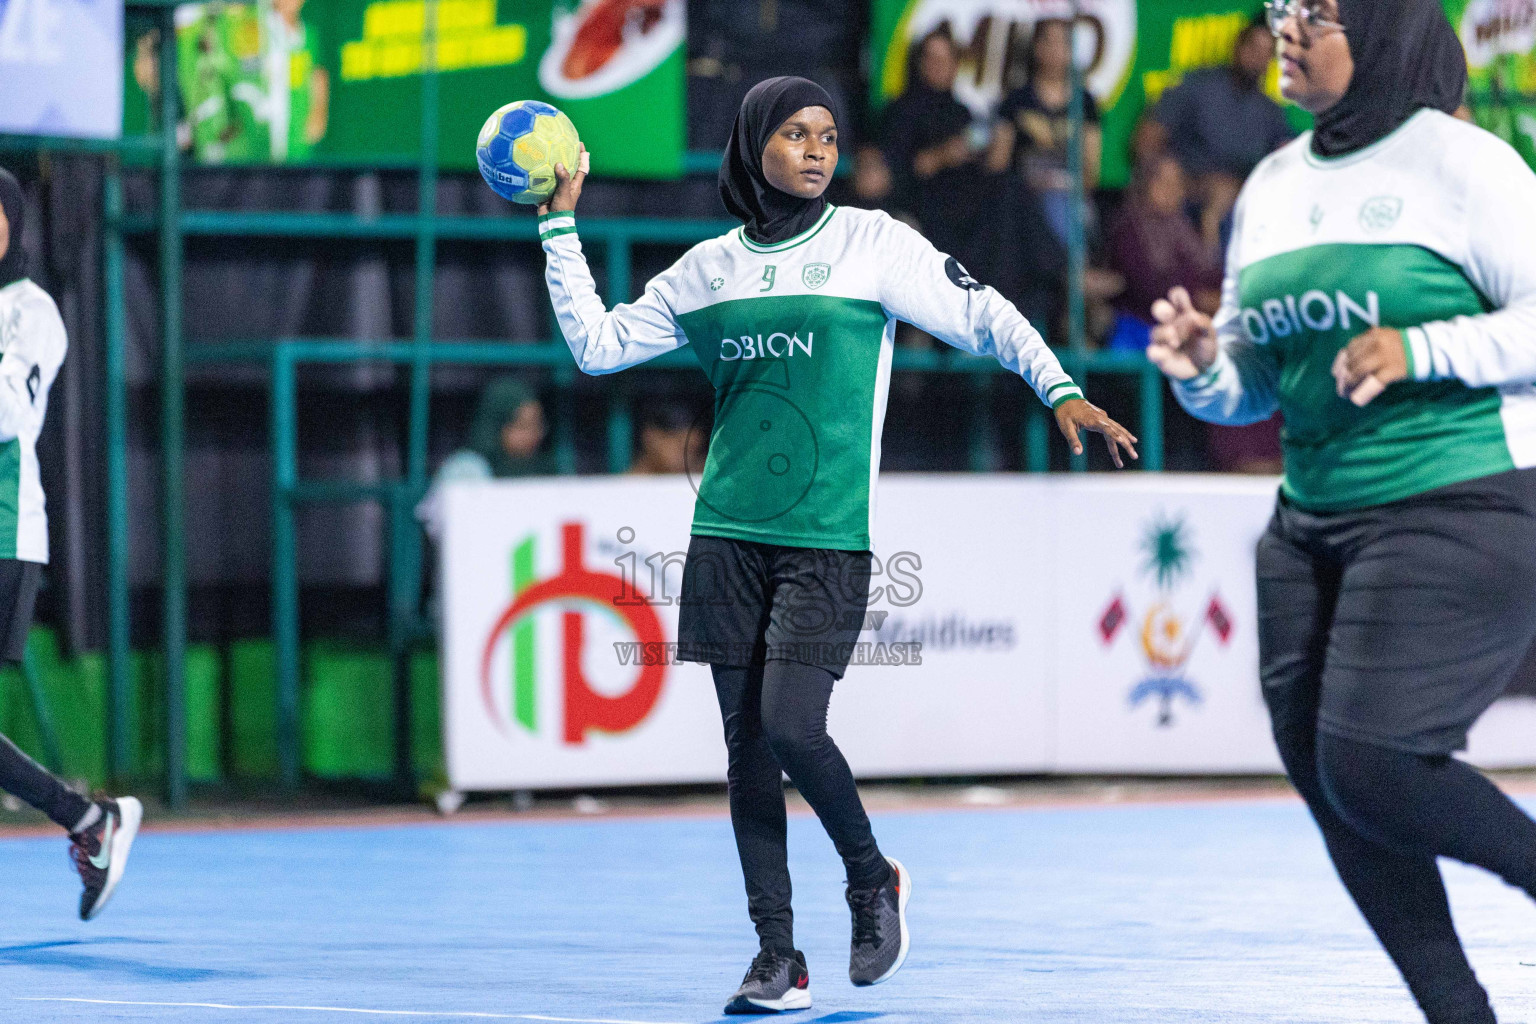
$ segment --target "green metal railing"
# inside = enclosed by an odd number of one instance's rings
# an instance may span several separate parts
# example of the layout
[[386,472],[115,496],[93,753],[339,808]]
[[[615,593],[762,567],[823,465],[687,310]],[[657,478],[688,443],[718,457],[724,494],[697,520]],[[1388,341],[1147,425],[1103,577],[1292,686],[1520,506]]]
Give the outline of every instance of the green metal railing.
[[[518,345],[494,341],[434,342],[424,347],[405,342],[361,342],[347,339],[291,338],[277,341],[198,345],[187,356],[198,363],[263,362],[268,366],[270,387],[269,438],[272,454],[272,608],[277,687],[279,765],[283,780],[295,786],[299,778],[300,610],[295,514],[299,504],[380,502],[386,509],[389,558],[387,595],[390,647],[396,661],[396,773],[402,786],[412,785],[409,689],[402,674],[411,643],[420,633],[418,600],[421,578],[421,543],[413,512],[425,486],[410,477],[381,481],[305,480],[298,475],[298,371],[301,364],[379,362],[410,366],[451,364],[516,368],[569,368],[572,358],[562,341]],[[1162,467],[1162,376],[1136,353],[1063,352],[1063,365],[1079,380],[1098,374],[1131,375],[1140,378],[1143,467],[1154,472]],[[979,383],[1009,373],[994,360],[967,356],[957,351],[901,350],[893,354],[892,370],[967,375]],[[1028,471],[1048,471],[1053,420],[1045,406],[1030,402],[1021,440]],[[608,414],[608,468],[621,473],[631,462],[628,397],[624,389],[612,389]],[[677,351],[648,362],[647,367],[696,372],[699,365],[689,352]],[[572,468],[575,452],[566,451],[559,460]],[[570,445],[571,428],[556,433]],[[1085,469],[1084,460],[1074,459],[1074,469]],[[984,412],[973,422],[984,425]]]
[[[272,462],[272,627],[276,652],[277,721],[280,781],[289,790],[301,782],[299,586],[295,516],[299,504],[380,501],[387,511],[389,635],[395,659],[396,773],[402,786],[411,786],[409,687],[405,678],[406,655],[420,633],[421,536],[411,512],[426,489],[431,367],[441,364],[551,368],[557,385],[568,386],[578,374],[563,343],[448,342],[432,340],[433,284],[438,243],[445,240],[537,242],[534,219],[437,216],[437,87],[430,12],[423,75],[420,157],[412,163],[390,162],[387,169],[414,169],[418,177],[418,212],[386,215],[188,210],[181,206],[182,160],[175,142],[176,98],[174,0],[128,0],[130,7],[153,11],[161,27],[158,132],[111,142],[0,136],[0,148],[100,154],[107,158],[103,190],[106,407],[109,771],[119,781],[129,773],[129,622],[125,235],[154,235],[158,241],[162,343],[161,403],[163,586],[162,609],[165,658],[166,799],[177,807],[187,800],[185,685],[187,614],[184,505],[184,364],[258,361],[269,367]],[[415,308],[410,339],[382,342],[319,338],[185,345],[182,318],[182,274],[187,236],[414,240]],[[298,368],[303,364],[378,361],[408,367],[409,417],[404,476],[377,482],[301,479],[297,467]],[[1162,464],[1162,379],[1139,353],[1091,353],[1083,342],[1081,303],[1082,244],[1079,231],[1073,247],[1071,346],[1059,353],[1065,368],[1077,378],[1107,373],[1139,379],[1143,468],[1156,471]],[[634,244],[691,244],[736,225],[712,220],[587,218],[582,221],[583,242],[602,248],[609,304],[629,300],[635,292],[632,261]],[[957,352],[898,350],[892,369],[967,376],[973,397],[971,465],[983,469],[985,451],[979,442],[990,430],[985,399],[1001,366]],[[607,467],[617,473],[628,466],[632,431],[628,391],[621,383],[609,390]],[[142,163],[158,171],[158,198],[153,215],[126,216],[121,173],[124,162]],[[1047,470],[1054,424],[1041,406],[1025,417],[1021,440],[1027,470]],[[556,462],[561,473],[575,472],[574,411],[567,394],[555,411]],[[684,162],[689,173],[713,173],[719,156],[693,153]],[[681,351],[647,365],[678,370],[698,365]],[[1086,459],[1075,457],[1071,468],[1086,469]]]
[[[164,636],[167,650],[166,671],[167,799],[177,807],[185,801],[185,564],[181,548],[183,417],[181,378],[180,278],[182,258],[178,219],[180,156],[173,129],[113,140],[0,135],[0,151],[99,155],[105,158],[103,243],[107,541],[108,638],[108,775],[122,781],[129,772],[130,630],[129,610],[126,368],[122,164],[130,160],[159,168],[159,216],[154,220],[159,234],[164,364],[162,403],[165,566],[164,571]],[[174,10],[179,0],[126,0],[126,8],[153,16],[160,30],[160,125],[174,124],[176,97]]]

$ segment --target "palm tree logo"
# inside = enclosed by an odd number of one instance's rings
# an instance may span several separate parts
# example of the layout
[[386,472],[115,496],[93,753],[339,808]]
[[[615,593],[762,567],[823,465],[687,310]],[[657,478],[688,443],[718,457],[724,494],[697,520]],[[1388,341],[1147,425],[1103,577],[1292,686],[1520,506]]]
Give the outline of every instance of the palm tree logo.
[[1160,512],[1144,533],[1140,548],[1145,554],[1143,571],[1153,576],[1160,590],[1171,590],[1189,571],[1194,556],[1185,522],[1181,519],[1170,519]]

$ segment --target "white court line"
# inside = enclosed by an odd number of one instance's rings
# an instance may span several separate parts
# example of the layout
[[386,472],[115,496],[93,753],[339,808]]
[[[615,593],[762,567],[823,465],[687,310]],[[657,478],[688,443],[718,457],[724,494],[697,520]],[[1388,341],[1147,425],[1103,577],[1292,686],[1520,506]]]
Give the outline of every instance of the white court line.
[[104,1005],[185,1008],[207,1008],[229,1010],[261,1010],[306,1011],[431,1018],[460,1018],[540,1021],[561,1024],[671,1024],[671,1022],[658,1022],[592,1018],[573,1018],[534,1014],[510,1014],[469,1011],[436,1011],[388,1010],[331,1006],[283,1005],[244,1005],[191,1002],[134,1001],[71,997],[29,997],[15,996],[18,1001],[55,1002]]

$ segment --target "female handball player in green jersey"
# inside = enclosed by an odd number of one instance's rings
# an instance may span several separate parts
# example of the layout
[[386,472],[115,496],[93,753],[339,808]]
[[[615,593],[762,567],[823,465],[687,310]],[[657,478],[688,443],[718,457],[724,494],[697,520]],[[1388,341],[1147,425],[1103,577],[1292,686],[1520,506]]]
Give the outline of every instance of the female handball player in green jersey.
[[1436,0],[1275,0],[1270,7],[1285,96],[1316,115],[1315,128],[1263,161],[1248,179],[1236,209],[1221,309],[1214,321],[1195,311],[1182,290],[1157,303],[1149,357],[1165,371],[1184,407],[1213,423],[1248,423],[1282,413],[1285,478],[1257,559],[1262,683],[1283,763],[1319,825],[1339,876],[1432,1024],[1492,1024],[1496,1017],[1457,940],[1436,859],[1443,856],[1478,865],[1536,896],[1536,824],[1481,774],[1456,758],[1474,721],[1502,693],[1536,636],[1536,264],[1536,177],[1505,142],[1453,116],[1461,103],[1467,74],[1461,45]]
[[[0,459],[0,664],[22,664],[36,600],[49,554],[46,510],[35,445],[46,415],[50,388],[64,361],[68,344],[64,324],[51,297],[30,280],[22,237],[25,208],[21,186],[9,172],[0,167],[0,449],[6,456]],[[0,734],[0,788],[43,812],[71,836],[70,856],[84,883],[78,914],[87,921],[105,909],[123,875],[142,814],[140,802],[132,797],[92,800],[77,794]]]
[[846,761],[825,731],[829,699],[863,625],[871,563],[870,528],[895,324],[904,319],[967,352],[992,355],[1023,378],[1049,406],[1075,453],[1084,429],[1104,434],[1116,466],[1137,440],[1087,400],[1040,337],[1012,305],[910,229],[880,212],[832,207],[823,197],[839,157],[831,99],[819,86],[800,78],[775,78],[754,86],[741,107],[719,174],[720,194],[743,227],[696,246],[648,285],[641,299],[608,311],[597,296],[581,249],[574,212],[588,164],[585,152],[574,176],[557,167],[558,189],[540,214],[549,289],[562,331],[580,368],[594,374],[616,371],[689,344],[716,390],[714,427],[700,485],[682,587],[678,657],[711,665],[726,732],[730,810],[760,950],[726,1012],[755,1013],[811,1006],[804,956],[794,948],[781,768],[814,809],[845,863],[853,930],[849,973],[856,986],[880,983],[895,973],[907,955],[909,878],[903,865],[880,854]]

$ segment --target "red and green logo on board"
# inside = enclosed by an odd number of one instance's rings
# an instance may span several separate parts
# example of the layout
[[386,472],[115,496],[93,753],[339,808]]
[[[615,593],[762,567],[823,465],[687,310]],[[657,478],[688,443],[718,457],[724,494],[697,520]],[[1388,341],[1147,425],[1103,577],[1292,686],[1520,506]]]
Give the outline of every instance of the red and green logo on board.
[[[503,735],[540,734],[548,727],[540,719],[541,687],[535,614],[556,605],[560,616],[560,681],[563,711],[562,738],[565,744],[582,745],[590,732],[623,733],[641,725],[657,704],[665,678],[666,664],[640,664],[638,674],[627,690],[616,695],[598,692],[584,669],[587,616],[595,614],[619,618],[643,649],[660,649],[664,638],[660,621],[649,602],[635,600],[633,586],[617,574],[593,570],[584,563],[582,523],[568,522],[561,525],[561,565],[556,574],[540,579],[535,576],[537,534],[530,534],[513,547],[511,562],[512,601],[497,617],[483,648],[480,671],[482,699],[487,713]],[[511,699],[509,705],[498,699],[495,668],[498,657],[510,658]]]

